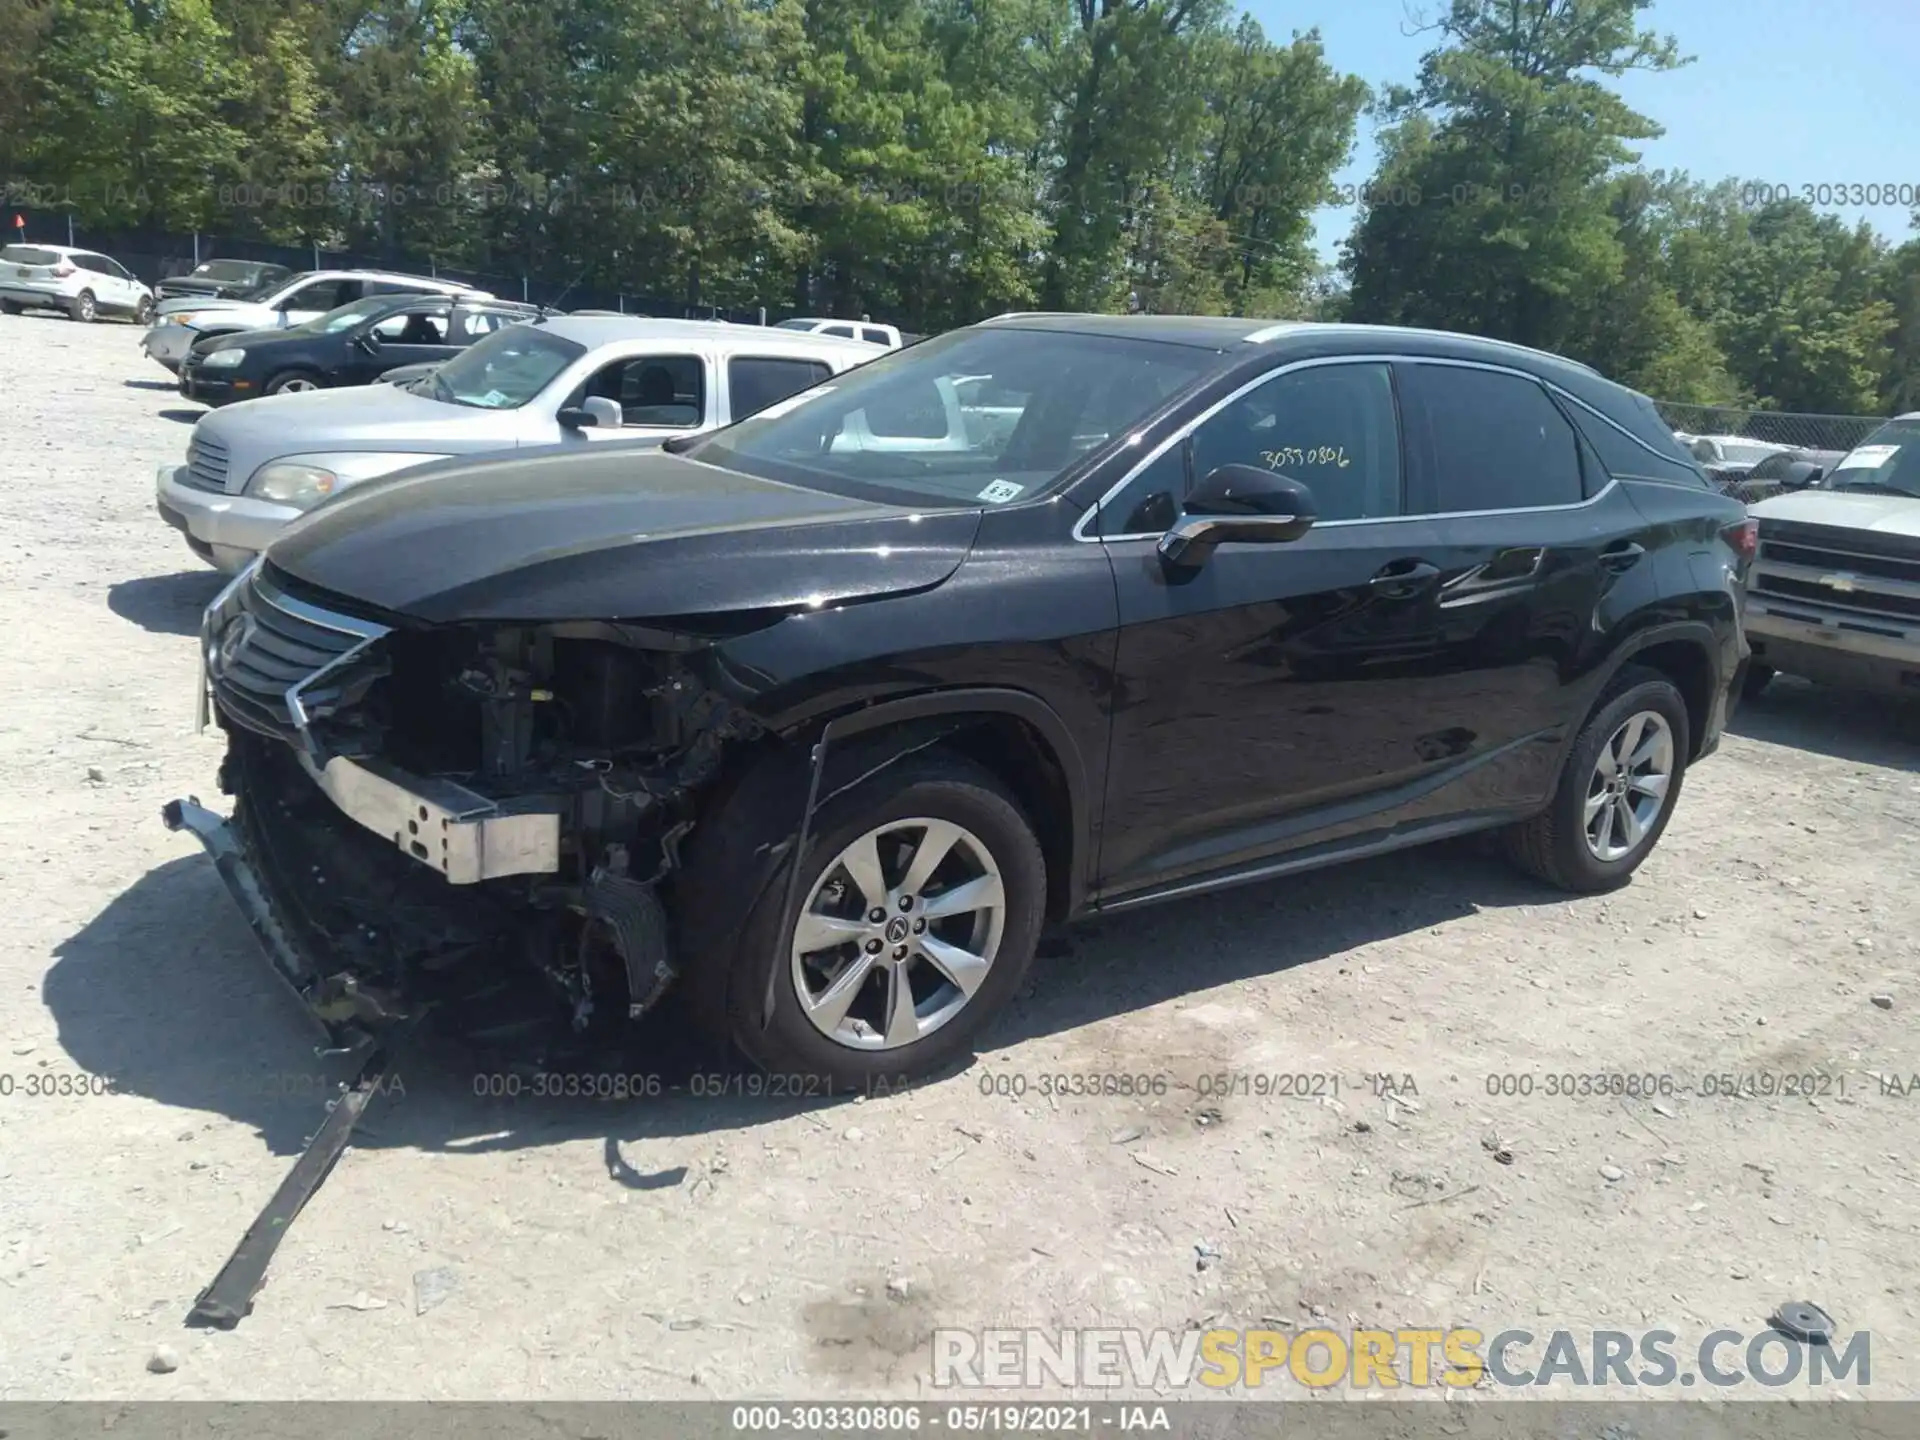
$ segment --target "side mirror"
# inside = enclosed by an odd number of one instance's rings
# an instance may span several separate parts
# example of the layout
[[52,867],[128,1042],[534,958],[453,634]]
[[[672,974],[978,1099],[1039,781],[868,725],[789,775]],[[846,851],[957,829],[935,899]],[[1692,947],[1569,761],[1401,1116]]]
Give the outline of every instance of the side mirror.
[[1303,482],[1255,466],[1234,464],[1217,467],[1198,483],[1188,498],[1181,517],[1157,545],[1158,555],[1168,564],[1192,567],[1203,564],[1215,546],[1223,542],[1279,543],[1297,540],[1310,529],[1318,513],[1310,490]]
[[603,428],[616,429],[621,427],[624,418],[620,406],[613,400],[599,396],[591,396],[584,399],[579,406],[562,408],[556,415],[557,422],[567,429]]

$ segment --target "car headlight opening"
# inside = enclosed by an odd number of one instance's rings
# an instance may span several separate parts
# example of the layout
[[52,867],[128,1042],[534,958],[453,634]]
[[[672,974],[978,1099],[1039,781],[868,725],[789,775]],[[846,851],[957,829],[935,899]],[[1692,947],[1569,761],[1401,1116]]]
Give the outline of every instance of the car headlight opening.
[[275,462],[262,466],[249,481],[246,492],[254,497],[304,509],[313,506],[334,493],[341,483],[335,472],[321,467],[298,463]]
[[205,356],[201,362],[204,368],[231,368],[239,365],[245,357],[246,352],[244,348],[233,348],[213,351]]

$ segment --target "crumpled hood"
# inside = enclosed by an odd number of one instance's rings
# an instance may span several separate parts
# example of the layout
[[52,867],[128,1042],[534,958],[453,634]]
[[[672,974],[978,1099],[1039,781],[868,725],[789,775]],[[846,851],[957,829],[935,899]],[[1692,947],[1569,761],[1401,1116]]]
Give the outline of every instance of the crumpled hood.
[[978,508],[916,511],[764,480],[648,448],[623,448],[433,464],[349,489],[289,527],[269,548],[268,562],[282,572],[347,600],[431,622],[482,620],[660,619],[844,602],[933,587],[953,574],[970,549],[982,515]]
[[1749,506],[1749,514],[1763,523],[1770,520],[1920,538],[1920,498],[1870,493],[1851,493],[1813,489],[1770,498]]

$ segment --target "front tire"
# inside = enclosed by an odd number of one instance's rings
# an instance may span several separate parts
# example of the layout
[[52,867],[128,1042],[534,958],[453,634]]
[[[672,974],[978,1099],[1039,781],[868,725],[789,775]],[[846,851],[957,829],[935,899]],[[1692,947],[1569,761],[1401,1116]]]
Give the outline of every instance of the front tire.
[[0,301],[0,313],[10,316],[16,316],[22,313],[24,307],[15,301]]
[[[1032,825],[997,776],[961,756],[927,752],[901,761],[819,808],[801,867],[793,923],[781,912],[787,889],[784,868],[747,921],[724,981],[727,1037],[756,1064],[774,1074],[804,1076],[835,1091],[860,1090],[937,1073],[970,1050],[972,1039],[1015,995],[1033,958],[1043,919],[1047,889],[1046,862]],[[768,1025],[759,1022],[771,970],[774,1002]]]
[[154,310],[154,301],[150,298],[142,298],[138,303],[133,314],[133,319],[136,324],[142,327],[148,326],[151,322]]
[[1577,893],[1600,893],[1624,886],[1655,847],[1671,816],[1681,789],[1689,748],[1689,717],[1682,695],[1662,674],[1632,665],[1621,672],[1580,731],[1568,755],[1552,801],[1543,813],[1507,831],[1509,857],[1524,871],[1559,888]]
[[90,323],[95,320],[97,313],[96,299],[90,290],[82,290],[71,303],[69,310],[70,319],[80,323]]
[[315,391],[322,387],[319,376],[310,371],[300,370],[289,370],[276,375],[268,382],[263,393],[270,396]]
[[1757,700],[1767,688],[1777,673],[1773,667],[1755,662],[1750,662],[1742,686],[1742,700]]

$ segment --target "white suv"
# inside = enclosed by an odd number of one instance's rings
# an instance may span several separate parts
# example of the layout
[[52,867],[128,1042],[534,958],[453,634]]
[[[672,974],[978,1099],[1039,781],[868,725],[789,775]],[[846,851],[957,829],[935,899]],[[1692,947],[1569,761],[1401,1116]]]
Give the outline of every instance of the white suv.
[[151,316],[155,302],[153,292],[116,261],[99,253],[67,246],[16,244],[0,248],[0,310],[11,316],[27,309],[56,309],[77,321],[90,322],[104,314],[120,314],[144,324]]
[[175,373],[196,342],[209,336],[265,329],[283,329],[305,322],[363,298],[385,294],[459,294],[474,298],[492,298],[489,294],[457,281],[367,270],[309,271],[276,280],[253,295],[236,298],[177,298],[158,303],[155,323],[142,339],[143,352],[170,371]]

